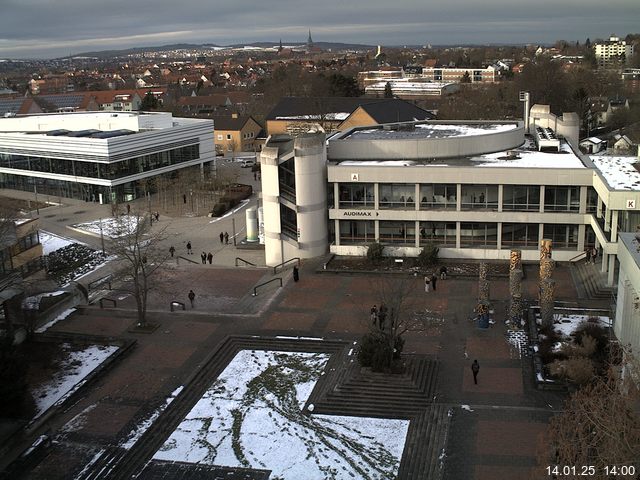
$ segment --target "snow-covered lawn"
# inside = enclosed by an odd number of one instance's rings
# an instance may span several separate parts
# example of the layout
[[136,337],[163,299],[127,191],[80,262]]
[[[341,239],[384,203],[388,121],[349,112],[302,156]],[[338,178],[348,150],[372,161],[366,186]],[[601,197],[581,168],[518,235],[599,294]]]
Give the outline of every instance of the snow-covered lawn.
[[39,234],[39,238],[43,248],[43,254],[47,255],[65,246],[69,245],[73,243],[82,243],[76,241],[76,240],[59,236],[52,233],[40,230],[38,234]]
[[346,479],[373,479],[396,478],[409,424],[407,420],[318,415],[303,413],[302,409],[318,378],[322,375],[330,355],[313,353],[244,350],[238,353],[155,455],[154,459],[237,467],[271,469],[274,478],[286,480],[323,480],[327,478]]
[[598,320],[597,325],[604,327],[611,327],[611,321],[609,317],[603,316],[580,315],[574,314],[567,315],[563,314],[555,317],[554,320],[554,330],[564,337],[567,338],[576,332],[580,326],[591,318],[597,318]]
[[114,346],[91,345],[81,350],[73,351],[71,345],[63,343],[62,348],[68,352],[65,359],[60,365],[55,375],[48,381],[34,388],[31,392],[36,404],[36,412],[34,419],[38,417],[55,404],[64,400],[81,386],[85,382],[85,378],[107,358],[120,347]]
[[96,236],[100,236],[102,228],[102,233],[105,237],[114,238],[120,237],[134,232],[138,224],[142,219],[133,215],[123,215],[117,218],[111,217],[84,223],[72,225],[72,228],[77,229]]

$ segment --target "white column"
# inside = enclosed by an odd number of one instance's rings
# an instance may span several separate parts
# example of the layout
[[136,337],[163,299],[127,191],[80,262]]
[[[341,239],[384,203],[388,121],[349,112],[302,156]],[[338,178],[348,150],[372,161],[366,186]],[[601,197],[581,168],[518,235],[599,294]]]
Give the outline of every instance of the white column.
[[610,255],[609,256],[609,265],[608,278],[607,285],[611,287],[614,286],[615,264],[616,259],[616,255],[612,254]]
[[[503,185],[501,184],[499,185],[498,186],[498,212],[502,212],[503,210]],[[500,241],[498,241],[498,244],[500,244]],[[499,229],[501,228],[500,226]]]
[[[545,185],[541,185],[540,188],[540,201],[539,212],[542,213],[544,212],[545,194]],[[539,238],[542,239],[542,236]]]
[[617,237],[618,223],[619,211],[615,210],[611,210],[611,242],[614,242],[613,243],[617,242]]

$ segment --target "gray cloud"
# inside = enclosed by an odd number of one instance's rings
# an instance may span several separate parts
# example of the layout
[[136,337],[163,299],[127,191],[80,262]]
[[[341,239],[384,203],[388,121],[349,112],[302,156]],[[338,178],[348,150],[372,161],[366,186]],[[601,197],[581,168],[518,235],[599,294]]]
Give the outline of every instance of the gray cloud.
[[637,20],[640,16],[640,3],[636,0],[610,0],[604,9],[601,2],[593,0],[541,0],[537,2],[494,0],[448,0],[444,2],[429,2],[414,0],[369,0],[360,2],[295,0],[252,1],[188,0],[184,2],[173,0],[107,0],[0,0],[0,57],[52,57],[85,51],[184,42],[225,44],[258,41],[304,41],[310,27],[315,41],[336,41],[391,45],[412,44],[499,43],[551,43],[560,39],[583,41],[587,38],[607,38],[612,32],[622,36],[637,31]]

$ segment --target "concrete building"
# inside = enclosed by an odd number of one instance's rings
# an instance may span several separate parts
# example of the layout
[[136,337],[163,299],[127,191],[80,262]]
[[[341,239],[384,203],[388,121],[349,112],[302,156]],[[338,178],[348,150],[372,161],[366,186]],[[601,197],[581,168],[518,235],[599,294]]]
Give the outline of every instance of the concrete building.
[[[270,200],[265,199],[264,225],[278,240],[266,245],[267,263],[271,265],[293,257],[311,256],[310,244],[318,254],[328,251],[342,255],[365,255],[368,244],[377,241],[385,244],[387,255],[416,256],[427,243],[437,244],[442,258],[508,259],[511,248],[521,249],[523,261],[539,260],[539,241],[544,238],[552,239],[555,260],[567,261],[582,254],[586,247],[598,246],[602,253],[602,270],[608,273],[609,284],[613,285],[619,232],[635,231],[640,222],[640,173],[634,169],[635,158],[588,157],[577,150],[578,121],[575,114],[553,115],[546,106],[533,105],[525,122],[411,122],[352,128],[329,137],[326,150],[327,164],[314,178],[304,175],[302,184],[292,186],[287,200],[281,192],[289,171],[272,169],[271,175],[262,175],[263,190]],[[281,137],[269,139],[265,148],[277,147],[279,154],[261,158],[273,164],[294,157],[296,169],[308,158],[314,158],[314,168],[318,169],[322,153],[318,150],[324,136],[306,138],[304,143],[296,144]],[[307,210],[319,216],[310,232],[294,222]],[[319,209],[326,197],[328,201],[328,231],[322,231]],[[296,194],[302,190],[314,193],[314,198],[297,205]],[[291,218],[290,235],[281,235],[281,218]],[[306,152],[306,144],[313,145],[312,151]]]
[[616,35],[611,35],[608,41],[595,43],[594,48],[596,60],[599,66],[605,68],[616,67],[627,64],[633,55],[634,51],[633,45],[623,40],[621,41]]
[[447,83],[420,81],[410,81],[410,79],[401,79],[383,82],[374,83],[365,87],[365,95],[383,97],[388,83],[394,96],[403,99],[416,99],[438,97],[453,93],[458,90],[458,83]]
[[143,113],[83,112],[77,113],[30,115],[0,119],[0,187],[17,189],[59,196],[76,198],[103,203],[132,200],[144,194],[143,180],[159,176],[170,177],[183,168],[196,167],[203,172],[212,167],[215,159],[212,120],[175,118],[169,113]]
[[640,351],[640,250],[639,235],[631,233],[622,233],[619,238],[618,247],[618,256],[620,265],[614,326],[614,332],[621,343],[631,347],[631,351],[635,354]]
[[484,68],[460,68],[438,67],[423,67],[421,78],[430,81],[446,83],[461,83],[466,76],[470,83],[494,83],[496,80],[496,68],[492,66]]

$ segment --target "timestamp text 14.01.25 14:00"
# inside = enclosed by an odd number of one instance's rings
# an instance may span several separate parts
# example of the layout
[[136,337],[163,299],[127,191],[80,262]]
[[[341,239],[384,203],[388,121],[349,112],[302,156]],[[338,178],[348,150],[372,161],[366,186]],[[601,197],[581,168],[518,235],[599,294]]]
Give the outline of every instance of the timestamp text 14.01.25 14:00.
[[601,472],[594,466],[588,465],[577,466],[571,465],[550,465],[545,468],[547,475],[553,478],[560,478],[564,476],[583,476],[585,477],[594,476],[598,473],[602,473],[606,476],[625,478],[635,478],[636,469],[633,465],[625,466],[615,465],[602,467]]

